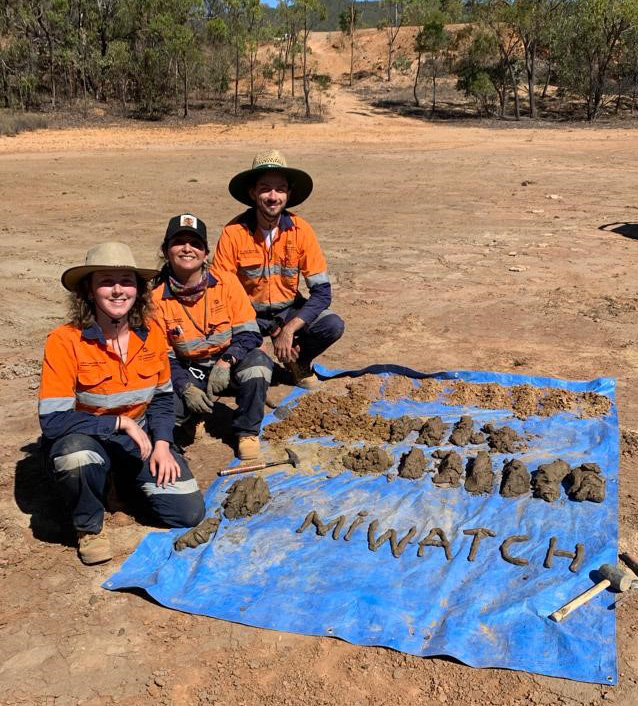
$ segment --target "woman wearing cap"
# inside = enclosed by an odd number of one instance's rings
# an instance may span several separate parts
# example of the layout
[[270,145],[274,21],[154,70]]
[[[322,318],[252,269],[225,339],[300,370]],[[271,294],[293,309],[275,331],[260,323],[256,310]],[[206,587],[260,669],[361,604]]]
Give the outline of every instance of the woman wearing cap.
[[67,269],[62,276],[62,285],[71,292],[71,321],[50,333],[45,346],[40,390],[39,415],[51,471],[71,507],[73,524],[78,536],[78,549],[81,560],[88,565],[107,561],[113,557],[109,540],[103,529],[105,492],[108,472],[113,471],[119,486],[125,484],[141,493],[157,518],[172,527],[194,526],[203,519],[205,510],[202,496],[186,463],[173,446],[174,410],[170,370],[163,333],[148,318],[149,302],[148,281],[158,272],[138,268],[128,245],[108,241],[89,250],[84,265]]
[[252,460],[259,456],[259,432],[264,413],[265,398],[271,379],[273,363],[259,348],[263,342],[250,301],[236,277],[228,272],[214,277],[208,266],[209,250],[205,223],[191,214],[181,214],[170,219],[162,246],[162,254],[166,260],[153,291],[154,316],[165,333],[170,348],[171,374],[176,397],[175,405],[178,424],[187,420],[192,413],[203,414],[213,411],[213,397],[223,392],[236,395],[237,405],[232,424],[237,440],[237,450],[240,460]]

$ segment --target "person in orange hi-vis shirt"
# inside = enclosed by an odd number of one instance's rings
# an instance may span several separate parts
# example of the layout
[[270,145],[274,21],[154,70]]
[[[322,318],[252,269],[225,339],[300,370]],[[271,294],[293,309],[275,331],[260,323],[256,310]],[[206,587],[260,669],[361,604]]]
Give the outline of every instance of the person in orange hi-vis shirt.
[[[311,193],[313,186],[312,178],[304,171],[288,167],[285,158],[276,149],[256,155],[251,169],[238,174],[228,183],[231,195],[250,208],[225,226],[219,239],[213,262],[214,273],[226,271],[236,274],[248,295],[257,315],[257,322],[263,336],[271,335],[275,356],[289,370],[296,385],[308,389],[316,388],[318,381],[311,362],[342,336],[345,327],[342,319],[328,309],[332,298],[327,266],[314,231],[308,223],[286,209],[302,203]],[[309,293],[308,299],[299,292],[299,275],[304,277]]]
[[187,527],[197,525],[205,515],[203,498],[188,465],[172,442],[175,419],[170,369],[163,332],[147,317],[151,299],[147,283],[158,271],[138,268],[129,247],[123,243],[107,242],[88,250],[84,265],[69,268],[62,274],[62,285],[71,292],[71,321],[50,333],[45,344],[39,399],[39,415],[48,467],[71,508],[73,524],[78,536],[78,554],[85,564],[107,562],[113,555],[104,527],[104,500],[109,472],[113,473],[118,489],[132,491],[143,497],[157,519],[172,527]]
[[223,272],[214,275],[209,271],[208,260],[209,250],[205,222],[191,214],[181,214],[169,220],[162,246],[162,254],[166,261],[153,289],[154,317],[164,332],[167,340],[175,398],[177,423],[182,424],[195,415],[211,413],[214,397],[220,394],[233,394],[238,405],[231,422],[237,441],[237,456],[243,460],[255,460],[260,454],[259,433],[264,414],[264,407],[273,367],[271,359],[260,348],[263,342],[250,301],[234,274]]

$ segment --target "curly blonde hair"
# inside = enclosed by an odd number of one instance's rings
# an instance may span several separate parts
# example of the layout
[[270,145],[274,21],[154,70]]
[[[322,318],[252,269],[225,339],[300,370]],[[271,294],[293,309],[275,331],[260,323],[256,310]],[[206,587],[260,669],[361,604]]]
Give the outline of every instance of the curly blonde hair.
[[[87,329],[95,323],[95,305],[90,292],[91,273],[82,279],[77,285],[74,292],[70,293],[68,305],[70,324],[81,330]],[[137,297],[127,316],[130,328],[148,327],[152,309],[150,284],[135,273],[137,288]]]

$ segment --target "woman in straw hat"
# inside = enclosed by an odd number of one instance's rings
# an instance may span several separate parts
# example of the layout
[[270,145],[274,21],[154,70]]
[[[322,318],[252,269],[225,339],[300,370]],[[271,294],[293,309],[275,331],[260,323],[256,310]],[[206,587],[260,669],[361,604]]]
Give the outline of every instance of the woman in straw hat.
[[174,417],[172,388],[164,335],[148,317],[150,296],[147,282],[158,272],[137,267],[130,248],[122,243],[106,242],[87,251],[85,265],[67,269],[62,276],[62,285],[71,292],[71,321],[50,333],[45,346],[40,392],[39,413],[50,470],[71,507],[73,524],[78,536],[78,554],[85,564],[101,563],[112,558],[111,546],[103,527],[105,494],[108,472],[112,471],[118,484],[139,492],[158,519],[173,527],[193,526],[203,518],[205,508],[201,494],[188,466],[172,444]]

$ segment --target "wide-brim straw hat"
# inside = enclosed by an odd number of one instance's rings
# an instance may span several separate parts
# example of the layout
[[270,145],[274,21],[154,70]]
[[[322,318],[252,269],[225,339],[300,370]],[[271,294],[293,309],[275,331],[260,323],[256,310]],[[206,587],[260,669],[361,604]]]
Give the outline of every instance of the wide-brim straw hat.
[[137,267],[133,254],[129,246],[120,242],[111,241],[97,245],[87,251],[84,265],[71,267],[64,272],[61,277],[62,285],[68,290],[73,292],[81,280],[88,275],[96,271],[113,269],[132,270],[145,280],[149,280],[158,274],[158,270],[141,268]]
[[308,198],[313,189],[313,181],[309,174],[299,169],[288,167],[285,157],[277,150],[270,150],[256,155],[253,161],[252,168],[242,172],[233,177],[229,183],[229,192],[237,200],[246,205],[251,206],[255,205],[249,194],[249,189],[253,188],[257,179],[261,174],[271,171],[283,173],[289,182],[290,191],[286,206],[291,208],[301,203]]

